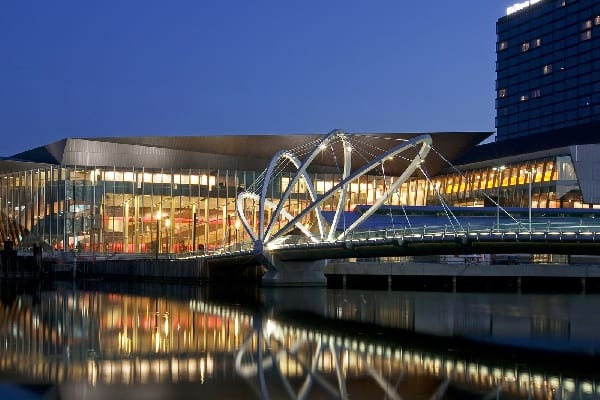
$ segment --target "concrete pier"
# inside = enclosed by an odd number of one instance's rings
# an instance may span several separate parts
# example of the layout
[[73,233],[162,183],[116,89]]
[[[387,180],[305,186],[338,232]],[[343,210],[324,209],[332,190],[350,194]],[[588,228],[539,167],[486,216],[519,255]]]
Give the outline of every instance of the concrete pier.
[[262,286],[318,286],[323,287],[327,286],[327,279],[323,273],[324,269],[327,264],[327,260],[305,261],[287,261],[275,260],[271,258],[271,265],[266,271],[262,279]]

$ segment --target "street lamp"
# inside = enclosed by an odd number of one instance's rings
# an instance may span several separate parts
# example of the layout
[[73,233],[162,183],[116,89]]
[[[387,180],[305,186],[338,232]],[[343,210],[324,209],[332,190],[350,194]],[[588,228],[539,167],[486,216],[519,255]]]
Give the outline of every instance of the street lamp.
[[241,224],[240,220],[236,218],[235,225],[235,242],[236,250],[240,250],[238,240],[238,232],[241,226]]
[[529,231],[531,234],[532,228],[532,187],[533,173],[535,172],[535,168],[530,170],[522,170],[521,172],[528,176],[528,221]]
[[502,182],[502,171],[507,167],[503,166],[498,166],[500,167],[494,167],[493,170],[498,172],[498,180],[497,195],[497,199],[496,203],[497,207],[497,211],[496,220],[497,228],[500,229],[499,219],[500,211],[500,189]]
[[159,259],[158,258],[160,243],[160,220],[162,216],[162,213],[159,209],[156,214],[156,233],[155,250],[155,259]]
[[528,210],[529,228],[529,232],[533,231],[532,230],[532,186],[533,176],[534,170],[532,169],[529,173],[529,177],[528,198]]
[[166,253],[169,254],[170,252],[170,230],[171,222],[170,218],[166,217],[165,221],[166,233],[166,238],[165,236],[166,242]]

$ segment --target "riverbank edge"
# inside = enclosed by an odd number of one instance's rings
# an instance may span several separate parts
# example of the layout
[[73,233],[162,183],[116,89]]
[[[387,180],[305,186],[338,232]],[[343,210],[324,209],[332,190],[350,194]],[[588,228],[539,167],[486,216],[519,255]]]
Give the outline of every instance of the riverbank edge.
[[331,261],[325,268],[325,274],[328,280],[328,287],[337,288],[359,289],[370,288],[393,290],[475,291],[495,291],[516,292],[520,291],[570,293],[600,293],[600,265],[546,264],[532,263],[513,265],[477,264],[445,264],[425,262],[400,263],[396,262],[343,262]]

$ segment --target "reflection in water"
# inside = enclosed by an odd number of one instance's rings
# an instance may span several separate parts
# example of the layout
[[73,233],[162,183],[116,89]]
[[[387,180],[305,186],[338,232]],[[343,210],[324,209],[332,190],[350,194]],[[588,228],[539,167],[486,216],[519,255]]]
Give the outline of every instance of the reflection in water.
[[245,398],[252,392],[255,398],[436,398],[443,399],[476,398],[600,398],[598,367],[588,363],[597,361],[600,297],[595,296],[434,293],[343,291],[319,289],[261,289],[258,300],[246,301],[247,292],[238,296],[253,307],[236,304],[235,288],[229,288],[227,300],[207,289],[173,295],[173,288],[133,291],[111,288],[99,290],[78,290],[68,287],[49,290],[19,288],[12,283],[2,282],[0,289],[0,378],[4,383],[58,385],[64,398],[130,397],[133,389],[137,395],[158,398],[190,397],[190,390],[197,396],[221,396],[227,398]]

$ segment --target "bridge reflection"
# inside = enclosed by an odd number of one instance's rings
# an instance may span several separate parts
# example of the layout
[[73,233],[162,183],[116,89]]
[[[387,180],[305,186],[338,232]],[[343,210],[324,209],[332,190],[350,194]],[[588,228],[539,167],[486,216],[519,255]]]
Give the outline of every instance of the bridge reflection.
[[[596,359],[582,350],[566,354],[558,349],[547,349],[543,352],[519,350],[464,337],[498,325],[494,330],[532,328],[533,335],[540,334],[539,320],[548,321],[546,331],[559,336],[567,330],[573,342],[594,341],[583,333],[585,321],[561,312],[548,316],[532,302],[529,312],[519,315],[517,308],[499,313],[477,310],[455,317],[450,312],[440,321],[441,309],[449,310],[448,303],[431,306],[425,299],[411,294],[398,294],[377,305],[364,293],[351,294],[320,289],[294,293],[275,290],[262,291],[262,306],[251,308],[219,303],[200,293],[187,301],[167,297],[94,292],[67,289],[33,295],[3,296],[0,311],[0,378],[19,383],[65,385],[81,382],[91,391],[116,385],[191,383],[216,383],[221,393],[249,391],[253,387],[258,398],[307,398],[323,396],[364,398],[381,395],[390,398],[454,398],[468,395],[477,398],[599,398],[598,367],[578,364]],[[593,321],[588,331],[598,332]],[[486,338],[503,339],[501,333]],[[590,301],[588,307],[594,308],[596,301]]]
[[[530,358],[515,358],[515,352],[500,354],[504,347],[482,347],[478,342],[448,341],[443,338],[425,335],[412,335],[406,331],[390,331],[379,325],[374,329],[371,325],[345,324],[342,312],[337,308],[339,320],[333,323],[322,320],[314,314],[275,312],[271,315],[253,314],[252,319],[253,332],[247,336],[237,354],[236,371],[250,382],[262,398],[279,398],[283,393],[288,398],[305,398],[313,387],[331,394],[335,398],[345,398],[350,393],[381,393],[386,398],[404,398],[408,389],[414,382],[418,382],[421,398],[443,398],[447,391],[457,392],[478,398],[568,398],[574,394],[579,398],[595,398],[600,395],[600,388],[591,371],[587,378],[562,372],[550,373],[541,364],[550,360],[559,364],[564,355],[554,358],[534,352],[525,352]],[[191,306],[200,311],[217,315],[251,316],[230,308],[194,300]],[[373,319],[393,324],[410,322],[414,328],[414,310],[408,307],[398,320],[391,321],[380,315]],[[351,308],[361,305],[352,303]]]

